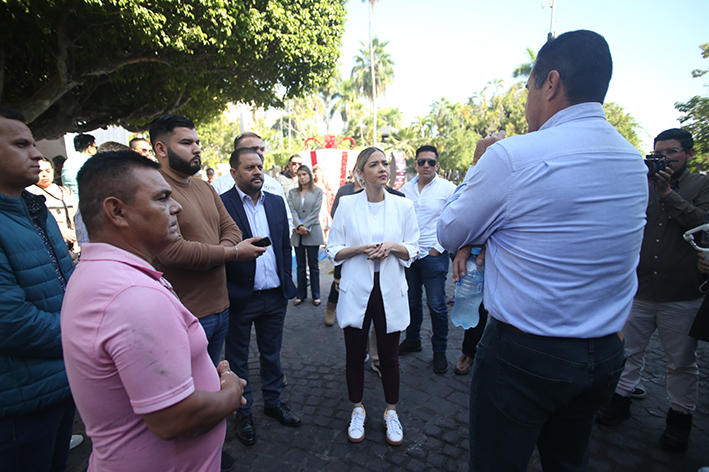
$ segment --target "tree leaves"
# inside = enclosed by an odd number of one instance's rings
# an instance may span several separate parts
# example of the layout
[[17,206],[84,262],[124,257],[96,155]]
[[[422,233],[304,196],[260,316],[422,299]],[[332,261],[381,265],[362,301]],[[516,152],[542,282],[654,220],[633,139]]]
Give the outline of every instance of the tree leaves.
[[54,137],[68,131],[81,131],[118,123],[130,130],[141,130],[155,116],[168,112],[180,112],[198,121],[213,118],[230,102],[243,101],[265,106],[282,104],[283,98],[301,95],[327,82],[335,68],[344,26],[346,0],[7,0],[0,4],[0,67],[4,59],[4,73],[0,78],[0,98],[4,104],[20,109],[26,116],[37,138]]

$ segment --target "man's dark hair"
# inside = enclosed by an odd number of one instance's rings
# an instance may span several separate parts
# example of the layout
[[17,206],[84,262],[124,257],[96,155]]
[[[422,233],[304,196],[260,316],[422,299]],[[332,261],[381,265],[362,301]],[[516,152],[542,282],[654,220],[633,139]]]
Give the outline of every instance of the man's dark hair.
[[190,129],[195,129],[194,123],[188,118],[183,116],[172,114],[166,114],[157,118],[151,123],[149,131],[150,139],[150,143],[156,143],[158,139],[165,135],[170,134],[177,128],[182,127]]
[[136,145],[137,142],[144,141],[147,143],[148,142],[146,139],[138,137],[135,137],[129,141],[129,146],[131,149],[135,149]]
[[134,169],[161,169],[159,164],[131,150],[98,153],[84,164],[77,175],[77,182],[79,189],[79,209],[90,236],[92,231],[97,229],[102,222],[103,204],[104,200],[109,197],[115,197],[129,205],[135,201],[135,193],[138,185],[133,176]]
[[557,70],[563,83],[567,100],[572,104],[591,102],[603,103],[607,92],[612,73],[612,59],[608,44],[602,36],[594,32],[586,30],[580,30],[565,33],[545,44],[538,53],[532,72],[535,88],[540,89],[552,70]]
[[245,132],[241,134],[240,134],[235,138],[234,142],[234,146],[235,150],[236,148],[243,139],[250,138],[255,138],[262,139],[260,136],[255,133],[251,132]]
[[682,147],[686,151],[690,151],[694,146],[694,140],[691,133],[684,129],[672,128],[664,131],[657,135],[654,140],[654,146],[659,141],[674,140],[672,139],[679,141]]
[[79,134],[74,137],[74,147],[76,152],[84,152],[89,146],[94,145],[96,141],[94,136],[87,134]]
[[251,153],[255,154],[261,159],[259,154],[254,149],[250,148],[241,148],[232,152],[229,162],[231,167],[235,169],[238,169],[241,156],[247,154]]
[[432,152],[436,155],[436,160],[438,160],[438,154],[437,150],[434,146],[428,145],[423,145],[416,150],[416,152],[415,156],[418,157],[418,155],[422,152]]
[[297,157],[302,159],[302,157],[298,154],[295,154],[291,155],[288,161],[289,165],[293,159],[293,158]]
[[6,107],[0,107],[0,116],[7,119],[19,121],[23,123],[27,123],[23,114],[18,111],[14,109]]
[[116,151],[120,151],[131,150],[131,148],[123,144],[113,141],[106,141],[100,145],[97,149],[97,153]]

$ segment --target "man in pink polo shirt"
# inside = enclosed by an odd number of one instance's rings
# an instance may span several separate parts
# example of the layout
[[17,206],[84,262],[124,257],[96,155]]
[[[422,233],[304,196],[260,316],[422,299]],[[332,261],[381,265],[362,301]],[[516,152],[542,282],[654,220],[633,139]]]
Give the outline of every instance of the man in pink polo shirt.
[[68,378],[79,411],[94,445],[88,471],[219,471],[221,452],[226,430],[225,418],[237,410],[242,400],[244,382],[231,372],[225,360],[215,369],[207,352],[207,339],[199,322],[181,303],[166,280],[150,264],[156,255],[178,237],[177,217],[181,207],[171,196],[171,189],[158,171],[158,164],[131,151],[99,153],[78,173],[81,212],[91,240],[82,251],[82,258],[67,288],[61,315],[62,343]]

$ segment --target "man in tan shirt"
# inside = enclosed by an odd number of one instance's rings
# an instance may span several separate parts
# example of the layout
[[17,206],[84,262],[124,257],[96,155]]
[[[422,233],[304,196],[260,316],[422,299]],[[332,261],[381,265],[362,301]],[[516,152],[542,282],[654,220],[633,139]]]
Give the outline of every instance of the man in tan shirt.
[[209,341],[208,351],[213,362],[217,365],[228,327],[229,300],[226,285],[225,263],[236,260],[245,261],[250,260],[263,253],[264,249],[249,244],[254,238],[242,242],[242,233],[226,210],[219,196],[207,182],[191,177],[201,169],[201,153],[198,136],[193,123],[189,118],[176,115],[163,115],[154,121],[150,129],[150,137],[157,158],[162,167],[160,171],[172,189],[173,197],[182,205],[183,210],[178,216],[180,238],[160,253],[154,262],[154,266],[164,274],[185,306],[200,320]]
[[[242,233],[225,208],[219,196],[207,182],[191,177],[201,169],[201,152],[199,138],[193,123],[189,118],[170,114],[158,117],[150,126],[150,139],[163,176],[172,189],[172,197],[184,208],[178,215],[179,239],[160,253],[153,262],[153,266],[164,274],[185,307],[198,318],[207,336],[209,357],[217,366],[229,325],[229,301],[226,282],[225,262],[252,260],[266,251],[250,243],[261,238],[250,238],[242,241]],[[222,458],[222,470],[229,470],[233,465],[233,459],[224,452]]]

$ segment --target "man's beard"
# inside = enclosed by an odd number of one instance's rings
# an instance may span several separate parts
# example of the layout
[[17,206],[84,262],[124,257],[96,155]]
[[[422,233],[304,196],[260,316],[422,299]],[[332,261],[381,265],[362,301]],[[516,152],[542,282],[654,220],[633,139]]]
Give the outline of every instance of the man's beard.
[[194,157],[194,156],[188,161],[186,161],[173,152],[168,145],[167,152],[168,164],[170,168],[174,170],[183,174],[191,176],[197,173],[201,168],[201,159],[199,163],[191,164],[190,162]]

